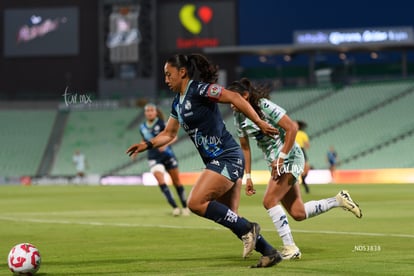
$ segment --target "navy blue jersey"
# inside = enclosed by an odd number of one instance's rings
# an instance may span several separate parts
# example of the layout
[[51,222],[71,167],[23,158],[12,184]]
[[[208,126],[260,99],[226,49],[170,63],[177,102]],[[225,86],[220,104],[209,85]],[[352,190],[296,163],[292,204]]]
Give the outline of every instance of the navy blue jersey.
[[189,136],[197,149],[204,163],[206,164],[223,153],[239,148],[238,144],[227,130],[218,107],[217,101],[223,88],[216,84],[211,84],[190,80],[184,95],[177,94],[174,99],[172,104],[172,108],[170,116],[178,120],[181,126]]
[[[140,125],[139,130],[142,136],[145,141],[149,141],[154,137],[160,133],[165,128],[165,124],[164,121],[159,118],[156,118],[154,122],[150,125],[148,125],[146,121]],[[168,157],[174,157],[174,154],[170,146],[167,146],[165,150],[166,151],[160,152],[158,148],[151,149],[147,151],[147,155],[149,160],[154,159],[158,159]]]
[[328,161],[330,165],[335,165],[337,161],[336,158],[337,160],[337,155],[335,151],[328,151],[327,155]]

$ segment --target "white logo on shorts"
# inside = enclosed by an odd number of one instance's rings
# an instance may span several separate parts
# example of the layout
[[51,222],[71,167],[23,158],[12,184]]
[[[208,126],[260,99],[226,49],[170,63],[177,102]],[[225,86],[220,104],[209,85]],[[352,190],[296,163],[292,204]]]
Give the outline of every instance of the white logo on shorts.
[[220,162],[217,160],[213,160],[209,163],[213,165],[220,166]]

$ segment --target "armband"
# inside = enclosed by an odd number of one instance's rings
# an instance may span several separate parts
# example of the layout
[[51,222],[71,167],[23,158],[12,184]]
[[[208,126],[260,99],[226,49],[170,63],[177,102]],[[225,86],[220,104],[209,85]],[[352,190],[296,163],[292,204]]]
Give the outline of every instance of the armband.
[[250,173],[246,173],[245,176],[246,179],[251,179],[251,174]]
[[154,148],[153,147],[153,143],[150,141],[145,141],[146,147],[147,145],[147,150]]

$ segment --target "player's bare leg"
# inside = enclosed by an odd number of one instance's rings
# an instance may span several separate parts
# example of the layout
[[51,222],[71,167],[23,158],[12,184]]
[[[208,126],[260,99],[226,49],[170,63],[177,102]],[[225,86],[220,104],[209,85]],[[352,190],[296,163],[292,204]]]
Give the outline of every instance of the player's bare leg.
[[[236,191],[241,189],[236,185],[240,182],[234,183],[226,177],[216,172],[205,169],[202,173],[193,188],[189,196],[188,203],[188,207],[196,214],[216,222],[231,230],[237,237],[243,241],[244,248],[243,251],[243,257],[247,257],[256,247],[256,242],[259,235],[260,228],[258,224],[250,222],[236,213],[228,206],[221,202],[226,202],[234,208],[239,207],[235,202],[235,198],[231,198],[231,196],[239,197],[241,193]],[[261,244],[264,248],[260,248],[262,255],[268,255],[274,253],[275,249],[270,245],[261,236]],[[276,264],[270,261],[268,266]]]
[[295,177],[289,173],[278,175],[277,179],[270,179],[266,192],[263,203],[279,235],[283,242],[282,255],[283,259],[298,259],[301,257],[301,253],[299,249],[296,245],[293,238],[286,213],[280,204],[292,193],[295,185],[293,185],[296,181]]
[[238,210],[240,201],[241,191],[242,181],[240,178],[233,186],[230,190],[217,199],[217,201],[222,203],[230,208],[233,212],[238,213]]

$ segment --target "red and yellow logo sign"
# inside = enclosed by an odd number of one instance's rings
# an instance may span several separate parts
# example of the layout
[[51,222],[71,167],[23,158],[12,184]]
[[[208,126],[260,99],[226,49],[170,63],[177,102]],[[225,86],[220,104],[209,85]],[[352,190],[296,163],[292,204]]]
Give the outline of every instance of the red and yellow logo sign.
[[179,18],[181,23],[185,29],[194,35],[198,35],[202,31],[203,25],[209,23],[213,17],[213,11],[210,7],[206,6],[202,6],[198,8],[193,4],[186,4],[180,9],[179,14]]

